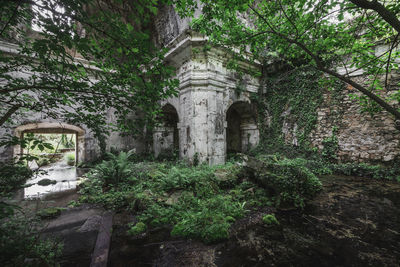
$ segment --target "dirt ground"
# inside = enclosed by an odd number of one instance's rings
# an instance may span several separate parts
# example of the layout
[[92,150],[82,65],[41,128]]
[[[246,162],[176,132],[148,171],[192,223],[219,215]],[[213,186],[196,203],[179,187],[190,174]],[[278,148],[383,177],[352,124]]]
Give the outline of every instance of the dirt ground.
[[[124,215],[117,215],[114,219],[115,225],[112,240],[109,266],[400,266],[400,183],[379,181],[363,178],[335,176],[321,177],[323,184],[323,190],[313,201],[309,203],[304,211],[294,210],[277,210],[266,208],[250,214],[245,218],[236,222],[232,227],[229,240],[213,245],[205,245],[199,242],[172,239],[169,234],[169,229],[153,229],[148,233],[135,238],[126,236],[126,224],[131,218]],[[280,224],[272,226],[265,225],[262,221],[262,216],[273,211]]]

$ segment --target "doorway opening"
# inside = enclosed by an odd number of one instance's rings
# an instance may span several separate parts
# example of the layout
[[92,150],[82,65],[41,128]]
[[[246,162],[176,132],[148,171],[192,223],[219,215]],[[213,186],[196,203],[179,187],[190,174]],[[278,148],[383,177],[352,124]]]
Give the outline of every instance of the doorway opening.
[[156,158],[161,159],[170,159],[177,158],[179,154],[179,131],[178,129],[179,117],[175,107],[170,104],[167,104],[162,107],[162,113],[159,119],[160,125],[155,128],[153,137],[154,139],[154,143],[153,147]]
[[251,148],[257,145],[259,141],[259,134],[258,127],[256,121],[256,115],[253,108],[251,104],[247,102],[240,101],[235,103],[231,105],[227,111],[226,116],[227,125],[226,134],[226,150],[228,157],[233,154],[240,153],[244,153],[248,152]]

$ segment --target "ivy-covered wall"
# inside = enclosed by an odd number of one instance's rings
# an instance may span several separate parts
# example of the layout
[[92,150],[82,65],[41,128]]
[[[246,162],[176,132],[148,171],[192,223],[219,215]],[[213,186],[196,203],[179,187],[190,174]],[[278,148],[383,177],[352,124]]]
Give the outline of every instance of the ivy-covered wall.
[[253,96],[259,107],[261,142],[259,149],[269,152],[273,152],[285,149],[287,153],[306,152],[319,152],[321,156],[330,161],[383,162],[388,162],[400,160],[400,132],[396,130],[393,119],[387,112],[378,111],[373,114],[363,111],[356,99],[359,94],[352,88],[336,80],[327,79],[322,73],[306,68],[283,71],[274,74],[268,73],[264,78],[264,83],[258,95]]

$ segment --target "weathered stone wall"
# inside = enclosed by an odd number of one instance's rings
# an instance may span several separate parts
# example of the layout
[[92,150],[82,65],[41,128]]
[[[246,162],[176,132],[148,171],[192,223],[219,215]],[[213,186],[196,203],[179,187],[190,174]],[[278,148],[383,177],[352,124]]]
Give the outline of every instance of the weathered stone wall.
[[[226,65],[229,58],[229,53],[221,49],[204,49],[205,38],[190,31],[185,31],[170,43],[170,50],[165,59],[177,69],[177,77],[180,81],[179,96],[167,100],[163,104],[168,103],[175,107],[179,118],[177,125],[179,133],[179,152],[180,158],[192,160],[196,157],[202,162],[207,162],[211,164],[220,164],[225,162],[227,149],[226,138],[226,132],[227,124],[226,115],[229,108],[234,103],[240,102],[250,105],[250,92],[257,92],[259,81],[249,75],[245,75],[243,84],[244,90],[240,93],[235,92],[239,79],[235,73],[227,69]],[[258,141],[258,129],[256,124],[250,125],[243,120],[243,134],[247,139],[243,143],[247,149],[249,141],[255,145]],[[242,62],[244,70],[254,69],[259,67],[246,62]],[[157,132],[154,136],[155,143],[163,133]],[[163,147],[156,143],[154,147]],[[170,136],[166,132],[164,136]],[[251,112],[251,108],[246,111]]]
[[[400,131],[395,128],[395,122],[393,116],[385,111],[378,112],[372,116],[366,112],[361,112],[361,108],[357,100],[349,96],[352,95],[361,95],[358,91],[350,86],[346,86],[339,96],[333,91],[325,91],[323,95],[324,100],[317,111],[318,119],[314,129],[310,135],[310,139],[312,146],[318,148],[319,152],[323,150],[323,141],[332,135],[332,131],[335,126],[337,130],[335,134],[338,140],[338,151],[337,156],[341,162],[391,162],[395,160],[400,160]],[[290,107],[281,116],[285,118],[282,127],[282,132],[284,139],[287,144],[298,145],[297,134],[298,129],[296,121],[291,119],[290,112]],[[365,76],[352,77],[360,83],[365,82]],[[388,92],[383,92],[383,95],[395,93],[393,90]]]
[[[353,88],[349,86],[343,91],[343,97],[339,103],[334,103],[331,91],[324,94],[324,102],[318,111],[318,122],[311,136],[313,146],[318,147],[321,151],[323,148],[322,141],[326,138],[332,135],[332,128],[336,125],[339,149],[338,156],[341,161],[370,162],[388,162],[396,159],[400,161],[400,131],[395,128],[394,117],[385,111],[379,112],[372,116],[368,113],[362,112],[359,104],[356,100],[351,98],[349,94],[361,95]],[[361,81],[362,77],[357,79]]]

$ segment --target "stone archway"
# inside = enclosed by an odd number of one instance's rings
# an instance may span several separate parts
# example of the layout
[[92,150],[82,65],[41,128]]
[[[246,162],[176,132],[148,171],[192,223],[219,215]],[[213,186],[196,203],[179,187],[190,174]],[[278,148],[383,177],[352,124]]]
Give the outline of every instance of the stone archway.
[[[31,123],[23,125],[16,127],[14,132],[15,136],[19,138],[23,138],[24,134],[28,133],[55,134],[75,134],[75,162],[77,163],[81,162],[85,162],[85,130],[77,126],[72,125],[64,123],[48,122],[41,122],[39,123]],[[22,148],[19,146],[14,146],[14,156],[20,155],[22,152]]]
[[246,152],[259,143],[259,132],[256,120],[256,115],[251,104],[243,101],[239,101],[232,104],[228,109],[226,113],[227,128],[226,129],[226,154],[233,153]]
[[159,119],[160,125],[154,129],[153,136],[153,144],[154,154],[156,158],[162,153],[171,153],[175,151],[179,151],[179,133],[178,129],[179,117],[177,111],[174,106],[168,103],[162,107],[162,114]]

